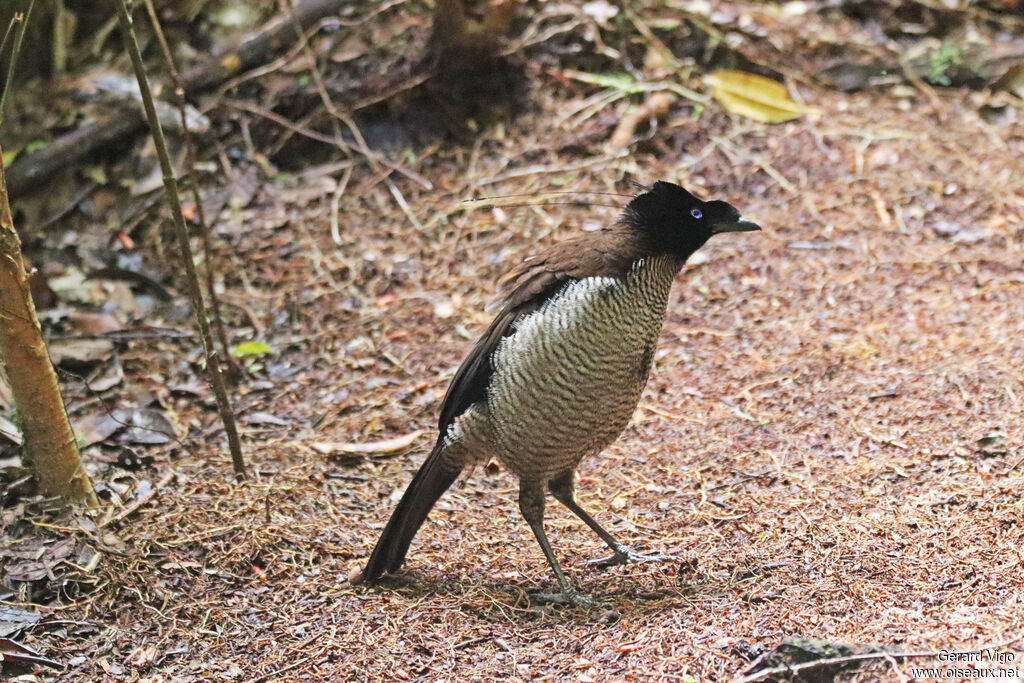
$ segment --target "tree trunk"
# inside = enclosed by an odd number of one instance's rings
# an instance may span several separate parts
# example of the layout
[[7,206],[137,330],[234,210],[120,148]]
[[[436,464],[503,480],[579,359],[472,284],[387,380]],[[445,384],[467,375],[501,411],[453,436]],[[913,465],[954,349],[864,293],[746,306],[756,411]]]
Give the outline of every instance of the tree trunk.
[[33,472],[43,494],[59,497],[69,502],[83,502],[92,506],[97,504],[91,481],[84,469],[59,388],[55,371],[48,355],[29,290],[28,280],[7,194],[2,158],[0,149],[0,355],[11,389],[24,439],[24,460]]

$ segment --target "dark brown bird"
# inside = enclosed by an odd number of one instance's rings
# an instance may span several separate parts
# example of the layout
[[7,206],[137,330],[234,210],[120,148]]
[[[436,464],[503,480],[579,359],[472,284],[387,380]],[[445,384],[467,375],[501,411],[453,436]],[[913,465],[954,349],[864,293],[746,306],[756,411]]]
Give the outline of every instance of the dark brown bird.
[[524,262],[501,280],[502,309],[457,371],[442,405],[437,443],[403,495],[362,572],[354,572],[351,582],[372,581],[401,567],[412,540],[433,505],[467,465],[495,458],[520,478],[519,506],[558,580],[561,592],[537,596],[543,600],[590,605],[567,580],[542,529],[546,489],[601,537],[614,553],[603,564],[610,565],[647,559],[622,545],[574,501],[574,471],[582,458],[599,453],[618,438],[634,412],[647,379],[674,278],[688,257],[716,233],[760,230],[725,201],[702,201],[678,185],[658,181],[651,190],[634,198],[612,228],[567,240]]

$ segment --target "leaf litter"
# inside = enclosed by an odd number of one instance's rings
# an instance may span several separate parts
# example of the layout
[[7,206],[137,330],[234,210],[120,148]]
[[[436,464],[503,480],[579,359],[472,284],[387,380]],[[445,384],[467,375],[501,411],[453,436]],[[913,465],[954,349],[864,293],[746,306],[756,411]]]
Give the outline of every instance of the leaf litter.
[[[194,338],[160,336],[137,341],[121,355],[131,406],[160,405],[172,418],[143,421],[188,439],[149,445],[154,473],[104,469],[107,506],[97,521],[50,513],[44,501],[18,497],[5,509],[0,564],[10,607],[47,615],[15,632],[25,645],[66,666],[60,673],[37,671],[41,680],[336,680],[354,675],[367,680],[726,680],[744,675],[757,659],[791,637],[828,641],[822,653],[966,649],[999,643],[1021,657],[1024,451],[1022,282],[1024,141],[1011,125],[980,126],[968,92],[888,84],[844,94],[795,79],[798,95],[820,112],[768,127],[683,96],[630,127],[630,154],[604,150],[621,121],[651,90],[592,98],[611,82],[573,82],[541,67],[561,54],[577,72],[602,73],[602,63],[574,64],[566,55],[606,48],[646,46],[644,34],[582,31],[586,17],[568,14],[565,32],[523,48],[522,59],[536,67],[529,108],[512,121],[481,129],[470,148],[410,147],[400,160],[410,173],[430,178],[431,190],[403,175],[394,181],[424,229],[415,227],[374,172],[324,168],[324,189],[240,165],[253,187],[245,200],[223,208],[218,242],[233,341],[266,343],[237,391],[240,410],[263,416],[244,427],[253,480],[235,485],[206,388],[195,382]],[[401,579],[373,589],[349,586],[344,579],[366,556],[424,451],[447,380],[489,318],[483,311],[500,274],[540,246],[615,216],[614,207],[557,205],[467,210],[467,197],[567,190],[626,193],[659,178],[678,180],[700,193],[728,199],[768,229],[754,240],[712,242],[678,280],[644,404],[619,442],[581,467],[580,502],[632,546],[678,555],[678,561],[599,570],[586,565],[603,551],[588,529],[552,503],[548,531],[571,578],[606,606],[592,612],[532,606],[526,590],[551,587],[546,563],[517,511],[512,477],[480,467],[443,497],[415,542]],[[757,3],[732,3],[675,33],[745,26],[741,69],[813,74],[819,39],[871,42],[855,19],[832,12],[783,15]],[[880,658],[835,675],[850,682],[895,679],[909,671],[903,660]],[[238,109],[261,144],[285,151],[294,134]],[[357,446],[389,457],[326,457]],[[411,12],[402,16],[410,32],[427,19]],[[275,72],[274,88],[291,82]]]

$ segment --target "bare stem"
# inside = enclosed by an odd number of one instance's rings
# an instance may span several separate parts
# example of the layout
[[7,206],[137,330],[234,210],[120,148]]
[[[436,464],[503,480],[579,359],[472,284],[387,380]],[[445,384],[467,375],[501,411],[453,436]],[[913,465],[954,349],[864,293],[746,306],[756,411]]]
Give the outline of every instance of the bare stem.
[[213,327],[216,333],[223,361],[228,367],[228,377],[238,377],[238,369],[230,355],[219,298],[216,292],[214,264],[209,225],[206,219],[195,173],[196,147],[188,123],[184,82],[176,65],[161,26],[152,0],[144,0],[149,19],[174,86],[174,99],[179,111],[185,144],[186,164],[191,180],[189,186],[196,208],[196,217],[200,228],[205,264],[204,273],[206,287],[213,316]]
[[[22,45],[24,36],[26,32],[29,18],[34,5],[35,0],[29,0],[29,4],[27,10],[22,14],[15,14],[12,23],[20,21],[13,46],[3,90],[0,94],[0,123],[2,123],[4,116],[4,107],[8,93],[12,90],[16,66]],[[6,43],[7,36],[5,34],[4,43]]]
[[156,112],[126,0],[120,0],[117,6],[119,20],[127,49],[138,81],[144,109],[148,120],[160,163],[168,199],[188,282],[190,296],[199,327],[210,377],[228,442],[236,478],[241,480],[247,477],[234,415],[228,395],[216,348],[213,343],[209,322],[195,266],[187,228],[185,223],[175,178],[165,138]]

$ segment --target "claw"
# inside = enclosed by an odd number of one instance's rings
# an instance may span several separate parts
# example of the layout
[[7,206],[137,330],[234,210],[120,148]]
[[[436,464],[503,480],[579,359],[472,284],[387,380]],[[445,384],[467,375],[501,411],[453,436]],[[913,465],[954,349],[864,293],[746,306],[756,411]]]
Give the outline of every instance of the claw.
[[588,565],[600,568],[605,568],[625,564],[645,562],[658,562],[669,561],[678,559],[675,555],[667,554],[644,554],[632,551],[626,548],[621,548],[612,555],[605,558],[589,562]]
[[586,597],[574,590],[555,593],[530,593],[531,602],[538,603],[550,603],[567,605],[571,605],[580,608],[589,609],[598,605],[597,601]]

